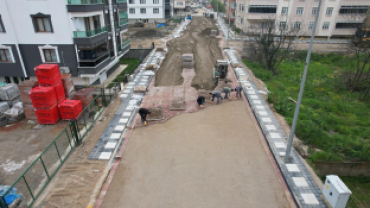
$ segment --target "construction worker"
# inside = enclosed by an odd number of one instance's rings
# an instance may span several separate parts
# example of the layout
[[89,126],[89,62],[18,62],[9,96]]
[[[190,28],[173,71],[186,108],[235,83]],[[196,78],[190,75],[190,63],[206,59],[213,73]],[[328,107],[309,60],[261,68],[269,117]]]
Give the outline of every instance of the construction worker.
[[236,94],[235,100],[237,100],[238,96],[239,96],[241,100],[241,93],[243,89],[243,87],[239,85],[235,88]]
[[148,109],[144,108],[140,108],[139,111],[138,111],[141,118],[143,124],[146,125],[147,125],[147,121],[146,121],[148,114],[152,114],[151,113]]
[[216,96],[217,98],[217,104],[219,104],[221,98],[221,100],[223,100],[221,91],[217,90],[215,90],[210,93],[209,94],[211,97],[212,95],[212,98],[210,102],[211,104]]
[[199,96],[197,100],[197,102],[201,109],[202,108],[205,107],[203,105],[205,101],[205,97],[203,96]]
[[[224,99],[227,100],[225,99],[230,99],[231,101],[231,93],[230,95],[231,91],[231,88],[227,87],[225,87],[224,86],[223,91],[225,94]],[[228,81],[225,81],[225,85],[227,82]]]

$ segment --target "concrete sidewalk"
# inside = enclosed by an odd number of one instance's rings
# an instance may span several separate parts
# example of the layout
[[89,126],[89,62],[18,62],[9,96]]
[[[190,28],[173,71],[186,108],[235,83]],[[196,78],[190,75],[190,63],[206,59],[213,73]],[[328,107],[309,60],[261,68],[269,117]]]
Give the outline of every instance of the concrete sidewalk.
[[185,207],[207,208],[212,207],[227,207],[231,208],[238,207],[290,207],[287,197],[270,162],[252,118],[244,101],[225,101],[218,105],[212,106],[195,113],[188,113],[179,115],[162,124],[157,124],[135,129],[127,147],[103,202],[103,207],[112,208],[158,207],[162,208]]

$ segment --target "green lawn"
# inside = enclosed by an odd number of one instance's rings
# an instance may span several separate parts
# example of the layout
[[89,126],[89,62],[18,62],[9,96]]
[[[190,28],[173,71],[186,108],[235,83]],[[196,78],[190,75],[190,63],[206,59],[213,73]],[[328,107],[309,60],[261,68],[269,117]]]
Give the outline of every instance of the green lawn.
[[[308,160],[313,162],[318,161],[365,161],[370,162],[370,104],[359,100],[360,92],[351,92],[344,87],[339,76],[349,68],[351,58],[333,54],[324,55],[312,54],[307,76],[306,84],[296,130],[296,135],[306,144],[310,147],[310,155]],[[277,76],[273,76],[269,71],[260,67],[259,64],[246,61],[243,62],[253,71],[256,76],[265,82],[270,92],[268,102],[273,103],[276,111],[285,116],[287,121],[291,126],[294,113],[295,104],[287,98],[289,97],[297,101],[302,74],[304,67],[305,53],[301,53],[290,60],[282,63],[279,67],[279,72]]]
[[124,82],[124,77],[127,73],[128,75],[132,73],[137,67],[140,63],[140,59],[134,58],[121,58],[120,60],[120,64],[123,64],[128,65],[120,74],[116,76],[116,77],[107,87],[107,88],[111,88],[114,86],[114,82],[120,82],[118,83]]
[[370,177],[367,177],[359,176],[357,177],[340,177],[343,181],[351,191],[352,195],[349,200],[347,204],[346,208],[370,208]]

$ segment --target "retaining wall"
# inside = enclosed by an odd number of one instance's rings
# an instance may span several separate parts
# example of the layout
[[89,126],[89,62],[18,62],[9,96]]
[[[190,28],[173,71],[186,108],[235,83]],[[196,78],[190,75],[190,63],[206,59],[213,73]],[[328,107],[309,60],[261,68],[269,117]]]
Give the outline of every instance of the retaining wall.
[[315,164],[315,168],[316,172],[319,176],[331,175],[346,176],[360,176],[358,175],[370,176],[370,163],[362,162],[354,162],[356,163],[350,162],[346,163],[330,162],[317,162],[313,164]]

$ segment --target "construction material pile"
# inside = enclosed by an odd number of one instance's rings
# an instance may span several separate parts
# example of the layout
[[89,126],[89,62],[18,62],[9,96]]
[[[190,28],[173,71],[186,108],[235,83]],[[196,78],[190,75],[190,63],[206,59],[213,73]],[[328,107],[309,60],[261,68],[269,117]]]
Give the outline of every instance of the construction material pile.
[[32,102],[30,95],[31,90],[36,87],[38,87],[38,82],[36,81],[30,80],[26,80],[20,83],[19,83],[18,87],[20,94],[21,99],[23,104],[23,108],[25,115],[26,119],[32,120],[36,120],[37,119],[36,114],[33,107]]
[[[59,106],[64,106],[64,102],[70,103],[66,98],[66,91],[69,97],[74,91],[74,87],[71,75],[63,75],[65,81],[62,81],[62,77],[60,73],[59,66],[56,64],[41,64],[35,68],[35,73],[38,80],[39,86],[34,88],[30,91],[30,96],[38,122],[41,124],[54,124],[60,120],[60,118],[68,120],[72,119],[71,115],[76,115],[76,116],[82,112],[82,109],[78,108],[73,108],[75,111],[67,116],[63,117],[59,111]],[[66,83],[66,87],[63,83]]]
[[20,102],[20,96],[18,88],[16,84],[12,83],[10,84],[8,84],[2,87],[0,87],[0,100],[3,102],[7,102],[9,107],[11,107],[18,102]]
[[7,123],[13,123],[17,122],[22,119],[23,119],[25,114],[23,109],[22,102],[16,102],[18,103],[14,104],[12,108],[4,112],[5,115],[7,119]]
[[75,93],[74,98],[74,100],[78,100],[81,101],[83,109],[87,107],[94,99],[94,97],[93,93],[95,90],[95,88],[84,88]]
[[72,78],[71,74],[61,74],[62,81],[64,89],[65,97],[69,99],[73,99],[76,92]]
[[193,54],[183,54],[182,56],[183,68],[185,68],[192,69],[194,66]]
[[217,30],[211,30],[210,35],[210,37],[216,37],[217,33]]

